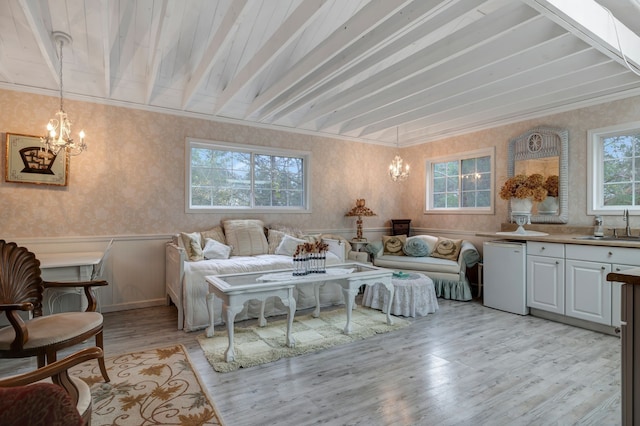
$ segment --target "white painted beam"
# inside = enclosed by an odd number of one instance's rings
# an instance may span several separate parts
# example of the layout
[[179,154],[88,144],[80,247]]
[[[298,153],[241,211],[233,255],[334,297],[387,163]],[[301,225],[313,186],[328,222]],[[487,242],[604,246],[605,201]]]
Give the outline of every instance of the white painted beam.
[[147,75],[145,100],[145,104],[149,104],[151,99],[156,82],[158,78],[159,70],[162,59],[162,52],[167,42],[170,32],[168,28],[174,1],[169,5],[169,0],[162,0],[157,18],[153,20],[150,34],[152,35],[151,40],[151,44],[149,48],[150,57]]
[[231,82],[227,85],[222,93],[218,98],[212,112],[216,114],[244,87],[254,78],[258,75],[268,66],[277,59],[281,52],[287,48],[290,44],[296,41],[298,36],[309,26],[313,18],[325,4],[328,0],[304,0],[287,18],[279,27],[277,31],[272,35],[240,71],[236,74]]
[[36,0],[19,0],[19,4],[27,20],[39,49],[54,79],[58,85],[60,84],[59,77],[59,60],[55,43],[52,38],[52,34],[47,31],[43,21],[42,15]]
[[103,56],[103,63],[104,91],[106,99],[111,97],[111,59],[110,61],[111,47],[110,37],[111,31],[109,22],[111,15],[109,8],[109,0],[103,0],[100,2],[101,16],[102,34]]
[[[505,45],[511,54],[524,45],[531,45],[526,36],[530,34],[538,38],[551,39],[559,34],[544,33],[552,24],[545,26],[542,18],[529,8],[513,3],[508,7],[497,11],[457,31],[386,69],[362,81],[340,96],[344,106],[340,108],[340,113],[328,117],[320,127],[324,129],[344,122],[343,130],[347,132],[362,127],[367,124],[349,121],[374,109],[383,107],[404,97],[414,94],[431,81],[431,70],[440,65],[471,54],[478,63],[466,59],[462,67],[472,70],[479,65],[485,65],[488,60],[497,60],[503,56],[497,49],[500,38],[517,34],[516,27],[527,34]],[[473,50],[486,51],[486,55],[473,56]],[[324,101],[336,105],[337,95]],[[489,44],[496,46],[489,50],[481,48]],[[327,110],[324,104],[319,102],[318,107]],[[543,31],[538,29],[544,25]]]
[[[299,61],[273,85],[257,96],[248,109],[244,117],[249,117],[258,110],[262,109],[259,114],[258,121],[262,119],[278,109],[294,95],[288,91],[298,82],[335,56],[341,51],[388,17],[404,5],[407,1],[393,0],[373,1],[366,5],[351,18]],[[268,104],[267,108],[262,108]]]
[[463,14],[485,2],[487,0],[458,0],[451,2],[443,2],[439,0],[416,0],[389,16],[382,22],[374,26],[354,43],[345,47],[332,58],[294,86],[286,98],[288,103],[270,114],[270,121],[274,122],[304,106],[312,103],[332,89],[346,82],[358,74],[378,65],[389,57],[419,41],[423,37],[434,31],[434,27],[427,29],[431,24],[436,27],[446,24],[447,18]]
[[[424,1],[409,10],[398,24],[403,26],[413,18],[410,13],[417,13],[420,17],[421,23],[400,37],[388,43],[377,46],[372,43],[371,37],[368,38],[368,43],[358,42],[344,51],[340,56],[340,58],[354,58],[339,74],[332,67],[328,71],[334,72],[326,81],[309,92],[274,115],[273,121],[276,121],[285,115],[314,102],[337,87],[341,84],[366,70],[376,66],[390,56],[407,47],[417,43],[438,29],[446,25],[451,21],[468,19],[467,15],[487,0],[461,0],[456,2],[447,3],[445,7],[437,7]],[[341,101],[334,98],[336,102],[316,104],[296,123],[302,125],[311,122],[343,105]],[[398,31],[392,27],[397,23],[392,17],[383,27],[382,35],[388,37],[390,33]],[[437,5],[443,5],[438,0]]]
[[247,0],[235,0],[230,3],[229,8],[218,28],[215,34],[210,41],[201,60],[195,68],[184,90],[182,102],[182,108],[185,109],[208,74],[211,70],[219,54],[223,51],[223,47],[228,43],[232,41],[232,36],[238,24],[238,19],[247,4]]
[[[623,24],[594,0],[523,0],[524,2],[605,54],[621,64],[626,65],[622,53],[631,65],[640,71],[640,37]],[[620,48],[617,41],[620,40]]]

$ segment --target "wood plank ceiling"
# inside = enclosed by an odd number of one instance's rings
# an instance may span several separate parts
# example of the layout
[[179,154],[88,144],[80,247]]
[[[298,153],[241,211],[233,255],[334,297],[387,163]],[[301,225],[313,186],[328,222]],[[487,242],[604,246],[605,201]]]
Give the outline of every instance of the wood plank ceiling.
[[[58,57],[51,33],[59,30],[71,35],[74,43],[63,51],[65,97],[199,117],[391,145],[408,146],[533,117],[640,94],[640,77],[629,71],[616,47],[608,45],[562,13],[562,0],[106,0],[3,0],[0,4],[0,88],[58,95]],[[600,0],[633,30],[633,22],[640,22],[640,4],[635,0]],[[633,31],[623,34],[624,42],[640,40]],[[631,63],[638,59],[631,48]]]

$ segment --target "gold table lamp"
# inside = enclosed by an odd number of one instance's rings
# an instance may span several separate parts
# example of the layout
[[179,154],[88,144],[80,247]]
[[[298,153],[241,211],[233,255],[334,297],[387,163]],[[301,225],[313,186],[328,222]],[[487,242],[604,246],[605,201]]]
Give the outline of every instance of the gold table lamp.
[[366,238],[363,238],[362,225],[362,216],[377,216],[372,210],[365,206],[365,199],[356,199],[356,206],[344,215],[350,217],[356,216],[357,218],[356,225],[357,223],[357,233],[356,237],[354,241],[366,242]]

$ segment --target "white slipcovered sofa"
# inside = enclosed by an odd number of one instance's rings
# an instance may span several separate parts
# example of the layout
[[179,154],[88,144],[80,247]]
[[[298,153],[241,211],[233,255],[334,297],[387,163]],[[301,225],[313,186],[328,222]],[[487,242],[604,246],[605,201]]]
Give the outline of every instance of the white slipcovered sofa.
[[480,256],[474,245],[470,242],[465,240],[456,240],[428,235],[418,235],[407,238],[403,235],[385,237],[380,241],[369,243],[365,249],[373,256],[373,265],[399,271],[410,271],[423,273],[434,281],[437,297],[466,301],[471,300],[472,296],[469,281],[466,275],[466,270],[479,262]]
[[[166,285],[167,303],[173,302],[178,310],[178,328],[187,331],[202,329],[208,325],[209,319],[206,303],[206,296],[210,292],[204,276],[245,272],[266,271],[292,267],[292,254],[299,241],[314,241],[321,240],[329,245],[327,256],[327,264],[335,264],[350,261],[367,262],[367,254],[353,251],[347,240],[340,236],[324,234],[311,236],[281,227],[266,230],[261,220],[227,220],[207,231],[176,234],[166,246]],[[344,303],[341,288],[336,284],[328,284],[320,288],[320,305],[326,306]],[[316,306],[313,287],[297,286],[294,292],[297,309],[304,309]],[[251,300],[236,317],[236,321],[259,317],[261,302]],[[286,314],[286,309],[278,298],[269,298],[265,305],[265,316]],[[214,322],[218,324],[222,323],[222,301],[216,297],[214,305]]]

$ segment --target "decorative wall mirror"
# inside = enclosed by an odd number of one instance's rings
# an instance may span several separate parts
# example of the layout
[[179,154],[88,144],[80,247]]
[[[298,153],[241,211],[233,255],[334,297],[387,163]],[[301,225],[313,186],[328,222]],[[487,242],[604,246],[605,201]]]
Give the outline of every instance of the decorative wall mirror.
[[[510,141],[508,153],[508,178],[521,174],[530,175],[536,173],[541,174],[545,179],[550,176],[558,175],[558,191],[557,206],[549,206],[551,199],[535,204],[532,209],[530,219],[531,223],[568,223],[568,130],[546,127],[538,127],[530,130]],[[511,218],[511,203],[509,209],[509,218]]]

